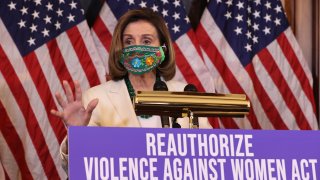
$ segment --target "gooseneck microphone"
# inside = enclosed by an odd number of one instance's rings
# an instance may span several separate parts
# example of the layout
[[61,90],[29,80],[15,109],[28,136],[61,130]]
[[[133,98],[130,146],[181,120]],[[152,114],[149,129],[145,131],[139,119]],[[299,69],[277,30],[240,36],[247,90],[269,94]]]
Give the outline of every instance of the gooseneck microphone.
[[[184,91],[187,92],[197,92],[197,89],[193,84],[189,84],[185,86]],[[199,128],[199,124],[198,117],[193,117],[193,128]]]
[[[154,85],[153,90],[156,91],[168,91],[168,87],[167,87],[166,83],[160,80],[157,80]],[[160,116],[161,120],[162,128],[170,128],[169,120],[169,116],[165,116],[164,115]]]

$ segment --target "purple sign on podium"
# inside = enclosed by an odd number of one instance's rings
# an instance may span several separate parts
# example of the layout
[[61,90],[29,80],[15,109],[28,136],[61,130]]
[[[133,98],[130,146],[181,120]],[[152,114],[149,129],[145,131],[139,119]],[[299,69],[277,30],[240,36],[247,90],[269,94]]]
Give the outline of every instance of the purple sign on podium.
[[69,127],[69,176],[70,180],[93,179],[171,179],[215,179],[224,180],[233,179],[237,180],[248,179],[320,179],[320,131],[286,131],[264,130],[228,130],[206,129],[168,129],[146,128],[120,128],[98,127]]

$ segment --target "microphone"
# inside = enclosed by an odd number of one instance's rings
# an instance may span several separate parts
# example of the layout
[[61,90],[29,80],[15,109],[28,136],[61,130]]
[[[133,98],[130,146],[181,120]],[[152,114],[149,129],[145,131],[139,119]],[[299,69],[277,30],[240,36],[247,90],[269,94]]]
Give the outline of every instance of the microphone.
[[[189,84],[185,86],[184,91],[187,92],[197,92],[197,88],[192,84]],[[192,121],[193,125],[193,128],[199,128],[199,124],[198,117],[193,117],[193,123]]]
[[172,128],[181,128],[181,126],[178,122],[177,124],[177,117],[173,117],[172,120]]
[[[166,83],[160,80],[156,80],[155,85],[154,83],[153,90],[156,91],[168,91],[168,87],[167,87]],[[164,115],[160,116],[161,120],[162,128],[170,128],[169,120],[169,116],[162,116]]]

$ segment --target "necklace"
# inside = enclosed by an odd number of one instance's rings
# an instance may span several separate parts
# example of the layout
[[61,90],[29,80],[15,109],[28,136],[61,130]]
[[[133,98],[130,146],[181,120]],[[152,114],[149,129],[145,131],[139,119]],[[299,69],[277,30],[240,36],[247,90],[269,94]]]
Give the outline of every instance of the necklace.
[[[129,79],[128,75],[126,75],[124,79],[125,79],[125,83],[127,87],[128,92],[130,96],[131,101],[133,102],[133,98],[136,96],[135,91]],[[145,119],[147,119],[153,116],[151,115],[141,115],[139,116]],[[160,80],[160,76],[157,70],[156,77],[156,81]]]

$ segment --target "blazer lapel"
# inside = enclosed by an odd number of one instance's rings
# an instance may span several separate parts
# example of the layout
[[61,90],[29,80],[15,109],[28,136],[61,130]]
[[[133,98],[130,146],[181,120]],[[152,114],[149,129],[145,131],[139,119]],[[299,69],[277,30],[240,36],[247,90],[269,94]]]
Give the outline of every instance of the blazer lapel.
[[132,127],[140,127],[140,124],[134,111],[132,103],[126,86],[124,80],[121,80],[117,81],[112,81],[112,82],[108,88],[108,95],[112,104],[114,105],[115,110],[118,114],[120,118],[120,121],[124,121],[122,122],[118,122],[121,124],[125,124],[125,126]]

